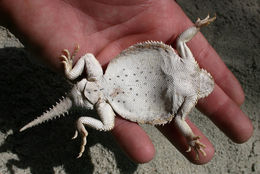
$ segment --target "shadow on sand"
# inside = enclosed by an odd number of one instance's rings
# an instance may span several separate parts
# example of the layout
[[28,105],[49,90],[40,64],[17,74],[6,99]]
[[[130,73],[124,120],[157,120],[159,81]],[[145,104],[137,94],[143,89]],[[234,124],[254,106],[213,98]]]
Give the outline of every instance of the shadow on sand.
[[23,48],[4,48],[0,50],[0,83],[1,93],[0,100],[1,104],[0,127],[0,131],[5,134],[11,131],[14,133],[7,136],[0,148],[0,153],[8,151],[18,156],[18,159],[12,159],[5,162],[11,174],[14,173],[13,166],[23,169],[30,168],[32,174],[39,174],[54,173],[54,167],[62,166],[68,174],[93,173],[94,169],[94,165],[91,161],[91,157],[88,148],[100,143],[106,149],[114,154],[117,166],[122,173],[132,173],[137,169],[137,165],[129,160],[116,143],[110,133],[101,132],[89,129],[88,143],[82,158],[76,160],[76,156],[79,150],[80,141],[79,139],[72,141],[71,138],[74,132],[74,122],[79,115],[75,114],[71,114],[65,118],[58,119],[20,133],[19,130],[22,126],[40,115],[59,99],[70,87],[66,81],[60,76],[46,68],[35,63],[31,62],[27,53]]

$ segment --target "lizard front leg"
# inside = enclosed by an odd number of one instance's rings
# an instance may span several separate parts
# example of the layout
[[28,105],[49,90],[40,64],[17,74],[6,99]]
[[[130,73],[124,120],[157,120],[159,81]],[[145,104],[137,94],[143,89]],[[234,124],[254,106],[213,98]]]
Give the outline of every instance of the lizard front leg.
[[60,57],[64,66],[64,72],[66,77],[70,80],[74,80],[84,73],[84,69],[85,71],[87,76],[87,80],[90,81],[95,81],[103,75],[103,71],[101,66],[100,64],[93,54],[89,53],[88,53],[81,57],[79,59],[73,67],[73,60],[77,53],[79,49],[79,45],[77,45],[74,49],[74,50],[71,56],[70,53],[67,49],[65,49],[62,51],[62,55]]
[[189,145],[189,147],[187,151],[185,152],[190,152],[192,147],[195,150],[196,154],[196,159],[199,159],[199,153],[200,153],[204,156],[206,156],[206,152],[203,149],[207,147],[202,143],[199,141],[200,137],[194,134],[192,130],[185,120],[186,117],[189,112],[196,103],[197,101],[197,97],[195,96],[189,96],[191,97],[186,97],[184,102],[181,107],[174,120],[176,126],[186,139]]
[[177,50],[180,56],[185,59],[190,59],[194,61],[193,55],[192,54],[190,50],[186,44],[188,42],[198,33],[201,27],[209,25],[212,22],[216,19],[216,16],[215,16],[211,18],[210,19],[209,14],[205,19],[201,20],[199,17],[195,24],[196,25],[187,29],[182,33],[180,35],[177,40],[176,44]]
[[192,147],[195,150],[196,154],[196,158],[198,161],[199,157],[199,153],[200,153],[204,156],[206,156],[206,152],[203,149],[207,147],[202,143],[199,141],[200,137],[194,134],[190,127],[185,120],[185,119],[178,115],[174,118],[175,124],[180,131],[185,137],[189,145],[189,147],[186,151],[186,152],[190,152]]

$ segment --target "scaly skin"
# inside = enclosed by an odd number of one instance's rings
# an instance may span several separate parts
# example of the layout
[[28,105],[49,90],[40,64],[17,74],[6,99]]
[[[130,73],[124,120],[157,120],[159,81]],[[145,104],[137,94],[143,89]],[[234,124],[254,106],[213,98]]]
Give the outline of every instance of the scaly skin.
[[[15,34],[23,44],[51,67],[62,73],[62,68],[60,61],[57,57],[63,48],[74,48],[75,41],[81,45],[83,51],[86,50],[95,54],[103,66],[122,50],[134,43],[146,40],[160,40],[174,45],[177,35],[193,24],[191,22],[176,2],[171,0],[161,1],[154,0],[150,1],[137,0],[129,1],[114,0],[107,2],[110,4],[94,3],[90,3],[91,1],[85,1],[69,0],[65,2],[61,0],[53,1],[15,0],[17,1],[3,0],[0,3],[0,22]],[[247,141],[253,132],[252,125],[247,116],[241,111],[239,107],[244,101],[244,95],[241,87],[233,74],[229,71],[213,48],[208,43],[202,35],[198,34],[189,44],[195,58],[201,66],[209,71],[216,80],[216,85],[212,94],[208,97],[199,101],[197,106],[204,113],[231,139],[235,142],[240,143]],[[143,163],[152,159],[154,155],[154,148],[149,138],[143,130],[137,124],[126,121],[117,117],[115,124],[116,126],[112,132],[122,149],[136,162]],[[175,130],[174,124],[169,124],[159,128],[162,133],[166,136],[173,145],[191,161],[197,164],[207,163],[213,156],[214,152],[213,147],[203,134],[198,129],[194,124],[187,120],[193,131],[197,135],[201,136],[201,141],[208,146],[205,150],[208,154],[206,158],[202,158],[198,161],[193,161],[197,156],[193,153],[186,153],[182,136]],[[91,14],[89,9],[100,9],[98,14]],[[116,12],[111,16],[107,16],[106,10]]]

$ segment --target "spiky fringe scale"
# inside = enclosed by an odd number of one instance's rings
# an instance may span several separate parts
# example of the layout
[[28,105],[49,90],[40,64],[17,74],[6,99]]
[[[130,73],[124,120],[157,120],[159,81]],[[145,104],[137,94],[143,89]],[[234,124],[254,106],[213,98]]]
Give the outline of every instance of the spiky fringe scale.
[[56,105],[51,108],[47,111],[45,112],[40,116],[34,120],[30,122],[20,129],[20,133],[21,132],[27,129],[53,119],[58,118],[61,116],[65,116],[65,114],[67,114],[69,110],[72,106],[72,102],[70,98],[68,97],[63,97],[63,98],[58,101],[60,102],[56,102]]

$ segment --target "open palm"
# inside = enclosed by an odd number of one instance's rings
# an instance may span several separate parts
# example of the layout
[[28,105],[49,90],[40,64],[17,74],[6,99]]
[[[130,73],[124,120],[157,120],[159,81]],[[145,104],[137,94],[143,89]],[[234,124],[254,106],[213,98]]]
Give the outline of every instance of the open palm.
[[[122,50],[135,43],[147,40],[158,40],[173,45],[177,36],[192,24],[175,1],[169,0],[133,0],[129,1],[119,0],[88,0],[84,1],[76,0],[51,0],[39,1],[29,0],[25,1],[21,0],[12,1],[8,0],[2,0],[0,3],[0,12],[2,25],[6,26],[14,33],[18,36],[25,45],[40,56],[51,66],[55,69],[61,72],[62,68],[59,57],[61,51],[65,48],[72,50],[77,42],[81,48],[78,55],[82,55],[87,52],[94,54],[100,62],[104,66],[115,56]],[[238,82],[232,74],[226,67],[212,47],[208,43],[202,35],[198,34],[188,45],[202,68],[211,73],[215,80],[216,85],[211,95],[206,98],[199,101],[197,107],[205,114],[229,137],[235,142],[241,143],[247,140],[252,134],[252,124],[239,108],[244,99],[244,94]],[[146,162],[152,159],[154,155],[154,148],[149,138],[139,125],[117,117],[115,127],[112,132],[120,145],[131,158],[138,162]],[[196,134],[201,136],[201,142],[207,145],[205,151],[208,155],[205,157],[201,156],[199,160],[195,161],[195,152],[186,153],[187,148],[184,137],[175,129],[173,123],[157,128],[191,161],[200,164],[207,162],[211,159],[214,153],[214,148],[204,135],[188,120],[187,121]]]

